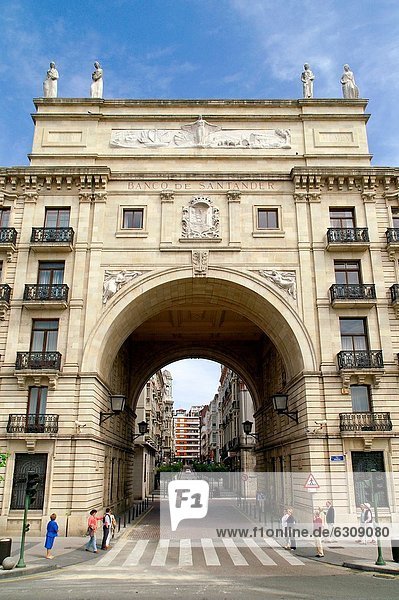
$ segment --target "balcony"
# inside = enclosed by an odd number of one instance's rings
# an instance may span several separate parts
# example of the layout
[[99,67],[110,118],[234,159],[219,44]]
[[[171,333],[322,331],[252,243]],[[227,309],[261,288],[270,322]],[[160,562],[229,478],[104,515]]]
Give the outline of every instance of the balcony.
[[343,306],[352,308],[357,307],[375,306],[376,300],[375,284],[334,284],[329,288],[331,303],[333,307]]
[[399,249],[399,228],[388,228],[385,233],[387,242],[387,250],[390,257],[390,258],[394,258],[395,254]]
[[61,363],[61,354],[56,351],[52,352],[17,352],[17,356],[15,368],[17,370],[42,370],[59,371]]
[[53,309],[66,308],[68,304],[68,299],[69,287],[65,284],[25,284],[23,299],[26,308],[34,308],[41,307],[45,309]]
[[58,432],[58,424],[59,414],[40,414],[38,415],[34,414],[30,415],[22,414],[9,414],[7,429],[7,433],[33,433],[54,434]]
[[377,432],[392,431],[392,424],[389,412],[355,412],[351,413],[339,413],[340,421],[340,432],[357,432],[372,431]]
[[389,288],[391,297],[392,308],[393,307],[395,311],[396,318],[399,318],[399,284],[394,284]]
[[7,284],[1,284],[0,287],[0,320],[3,320],[5,318],[5,314],[7,310],[9,307],[11,292],[11,287]]
[[70,252],[73,248],[74,231],[72,227],[50,228],[36,228],[32,228],[31,241],[31,249],[38,252],[53,250],[64,252]]
[[380,369],[384,367],[382,352],[381,350],[360,350],[356,351],[340,351],[337,356],[339,369]]
[[327,231],[327,250],[338,251],[346,251],[350,248],[351,251],[364,251],[369,247],[370,243],[368,231],[368,228],[329,228]]
[[11,260],[12,254],[15,252],[16,248],[17,232],[15,228],[4,227],[0,227],[0,252],[7,252],[7,261]]

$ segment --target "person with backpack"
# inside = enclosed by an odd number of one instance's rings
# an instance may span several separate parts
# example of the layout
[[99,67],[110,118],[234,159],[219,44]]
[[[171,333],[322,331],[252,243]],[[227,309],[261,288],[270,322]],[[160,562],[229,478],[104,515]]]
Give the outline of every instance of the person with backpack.
[[103,519],[103,536],[101,549],[106,551],[109,547],[112,534],[112,520],[110,508],[106,508],[106,510]]

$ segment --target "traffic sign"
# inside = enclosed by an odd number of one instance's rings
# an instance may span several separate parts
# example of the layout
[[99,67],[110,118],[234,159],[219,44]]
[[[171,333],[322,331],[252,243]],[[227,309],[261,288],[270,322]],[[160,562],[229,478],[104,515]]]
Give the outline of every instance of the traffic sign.
[[311,490],[316,490],[320,487],[312,473],[310,473],[304,486],[306,489]]
[[345,456],[342,454],[338,454],[340,455],[330,455],[330,462],[333,463],[341,463],[345,462]]

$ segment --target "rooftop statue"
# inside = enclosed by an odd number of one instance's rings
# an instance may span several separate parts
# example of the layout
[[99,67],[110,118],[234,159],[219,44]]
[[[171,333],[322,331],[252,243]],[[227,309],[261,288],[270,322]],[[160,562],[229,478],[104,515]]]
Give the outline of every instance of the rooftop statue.
[[44,98],[57,98],[57,82],[59,78],[59,74],[56,68],[54,62],[50,62],[50,67],[47,71],[46,78],[43,84],[43,94]]
[[313,81],[315,77],[313,73],[310,69],[309,64],[305,63],[304,66],[304,70],[301,75],[301,79],[303,86],[303,98],[313,98]]
[[348,64],[345,64],[343,68],[344,72],[342,76],[340,81],[342,85],[343,97],[346,99],[355,99],[359,98],[359,90],[355,83],[354,75],[350,68]]
[[92,81],[90,90],[91,98],[103,98],[103,70],[97,60],[94,64],[95,69],[92,75]]

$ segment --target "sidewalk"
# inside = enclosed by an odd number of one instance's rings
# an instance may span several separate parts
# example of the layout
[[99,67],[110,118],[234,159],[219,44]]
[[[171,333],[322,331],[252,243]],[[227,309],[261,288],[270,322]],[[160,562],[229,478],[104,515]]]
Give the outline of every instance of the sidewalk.
[[[77,537],[57,537],[54,543],[53,552],[54,559],[50,560],[45,558],[46,552],[44,545],[44,536],[38,537],[34,537],[27,534],[25,542],[25,552],[24,557],[26,568],[14,568],[11,570],[5,570],[0,566],[0,581],[8,578],[25,576],[53,570],[74,565],[91,562],[94,564],[104,555],[104,551],[101,551],[102,527],[98,527],[97,540],[98,553],[86,552],[85,547],[88,541],[88,537],[84,535]],[[148,510],[129,524],[126,521],[126,527],[123,526],[123,518],[120,531],[116,533],[111,543],[111,547],[121,538],[129,535],[134,529],[136,524],[141,523],[151,511],[153,505],[150,503]],[[20,549],[20,536],[13,536],[11,555],[18,561]]]

